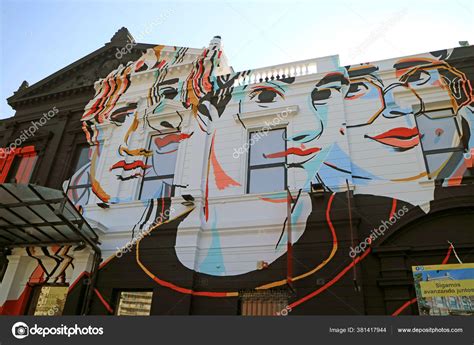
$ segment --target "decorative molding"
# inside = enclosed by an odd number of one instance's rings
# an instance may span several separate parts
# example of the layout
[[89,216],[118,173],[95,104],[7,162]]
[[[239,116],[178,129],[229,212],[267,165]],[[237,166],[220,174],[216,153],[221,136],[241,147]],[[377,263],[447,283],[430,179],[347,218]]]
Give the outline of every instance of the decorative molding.
[[[285,119],[288,115],[295,116],[299,111],[299,105],[294,105],[290,106],[271,108],[266,108],[261,110],[246,112],[244,114],[240,114],[240,118],[244,123],[253,120],[258,120],[262,121],[268,118],[272,118],[272,119],[276,118],[279,114],[283,114],[285,111],[289,114],[286,116],[281,116]],[[238,123],[240,123],[238,113],[233,115],[234,120]],[[283,121],[280,123],[288,123],[288,121]]]

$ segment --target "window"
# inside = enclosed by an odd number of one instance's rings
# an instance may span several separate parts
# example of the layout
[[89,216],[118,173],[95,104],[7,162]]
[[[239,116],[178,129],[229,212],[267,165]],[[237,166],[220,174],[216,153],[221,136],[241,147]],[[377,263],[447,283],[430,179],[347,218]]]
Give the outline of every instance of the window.
[[450,159],[454,156],[459,156],[459,160],[462,160],[463,150],[461,139],[461,133],[453,109],[444,109],[426,112],[417,116],[416,120],[421,139],[421,144],[424,154],[427,171],[430,175],[436,175],[438,179],[447,178],[442,173],[443,168]]
[[25,184],[29,183],[38,157],[34,154],[30,154],[28,155],[19,155],[13,158],[13,162],[9,170],[7,177],[7,182],[14,183]]
[[153,136],[150,141],[149,150],[153,152],[152,156],[147,158],[146,165],[152,166],[146,170],[141,189],[139,199],[144,200],[165,197],[171,197],[174,193],[173,182],[179,144],[179,137],[174,133],[169,134]]
[[118,298],[117,308],[116,315],[123,316],[145,316],[150,315],[151,305],[152,301],[153,293],[152,291],[120,291]]
[[10,153],[10,157],[7,157],[7,161],[4,168],[7,168],[7,174],[4,182],[8,183],[12,183],[25,184],[29,183],[32,177],[33,172],[38,158],[32,146],[23,148],[17,149],[16,148],[14,152]]
[[8,262],[8,257],[4,252],[0,253],[0,283],[2,282],[5,274],[7,270],[9,261]]
[[269,316],[286,315],[288,312],[288,293],[285,291],[276,291],[269,290],[265,291],[254,291],[241,293],[240,302],[240,314],[244,316]]
[[91,189],[90,174],[90,158],[89,153],[90,149],[89,145],[85,144],[77,147],[74,157],[73,163],[70,174],[71,177],[69,183],[67,191],[67,195],[72,202],[76,205],[85,206],[88,202]]
[[286,135],[286,129],[277,129],[266,132],[258,131],[249,133],[249,146],[250,150],[248,168],[248,174],[247,193],[259,193],[281,191],[286,190],[286,153],[286,142],[284,138]]
[[450,296],[449,298],[448,296],[449,303],[449,307],[452,309],[458,309],[458,305],[457,301],[455,297]]
[[58,316],[62,315],[67,296],[68,290],[68,286],[48,285],[44,285],[40,286],[36,286],[33,291],[32,298],[30,302],[30,306],[28,314],[38,316]]

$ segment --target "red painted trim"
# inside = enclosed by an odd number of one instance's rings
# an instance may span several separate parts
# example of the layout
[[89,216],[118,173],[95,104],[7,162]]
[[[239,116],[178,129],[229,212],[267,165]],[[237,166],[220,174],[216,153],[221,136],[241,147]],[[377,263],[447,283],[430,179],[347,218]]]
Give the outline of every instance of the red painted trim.
[[447,253],[445,257],[442,262],[442,264],[447,264],[449,260],[453,247],[454,246],[450,245]]
[[[417,300],[416,296],[415,298],[412,299],[406,302],[391,315],[393,316],[397,316],[410,305],[416,302]],[[452,246],[451,244],[446,255],[442,262],[442,264],[446,264],[449,260],[452,250]]]
[[[26,156],[24,157],[32,156],[36,156],[35,149],[33,145],[29,145],[21,148],[16,148],[12,150],[5,158],[0,158],[0,168],[1,166],[0,175],[0,183],[5,183],[9,171],[12,165],[13,161],[16,156]],[[26,172],[25,165],[28,165],[30,170],[34,168],[34,164],[25,162],[19,168],[17,175],[23,176]],[[6,151],[2,147],[1,151]],[[22,183],[26,183],[30,181],[24,182]]]
[[96,294],[103,305],[107,310],[109,312],[113,314],[114,312],[114,311],[107,302],[96,288],[94,288],[94,290],[95,294]]
[[23,315],[25,312],[28,301],[29,301],[32,289],[29,285],[27,285],[18,299],[14,300],[7,300],[0,308],[0,315]]
[[390,213],[389,218],[392,218],[394,215],[396,211],[397,207],[397,199],[393,198],[392,203],[392,207]]
[[406,302],[391,315],[393,316],[397,316],[404,310],[409,306],[417,301],[417,299],[416,297]]

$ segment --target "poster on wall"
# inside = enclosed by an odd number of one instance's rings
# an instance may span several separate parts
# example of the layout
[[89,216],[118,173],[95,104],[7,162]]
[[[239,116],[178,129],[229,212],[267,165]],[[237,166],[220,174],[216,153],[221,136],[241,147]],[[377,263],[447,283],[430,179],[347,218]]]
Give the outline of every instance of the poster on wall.
[[412,267],[417,300],[420,315],[474,315],[474,263],[467,263],[465,264],[448,264],[438,265],[416,266]]

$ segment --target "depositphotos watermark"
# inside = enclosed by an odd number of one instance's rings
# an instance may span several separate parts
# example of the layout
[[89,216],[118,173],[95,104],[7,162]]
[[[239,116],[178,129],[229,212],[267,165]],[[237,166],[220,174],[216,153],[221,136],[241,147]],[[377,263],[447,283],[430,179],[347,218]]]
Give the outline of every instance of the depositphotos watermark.
[[351,247],[350,249],[349,256],[354,259],[358,254],[365,252],[366,248],[378,238],[384,235],[384,233],[388,230],[390,226],[392,226],[402,217],[406,214],[409,210],[407,206],[403,206],[403,207],[393,214],[388,220],[382,221],[380,226],[377,228],[372,230],[372,232],[366,237],[364,241],[360,242],[355,248]]
[[138,44],[137,40],[142,40],[149,35],[152,30],[157,26],[163,24],[167,18],[175,11],[169,10],[163,13],[157,18],[146,26],[146,27],[142,32],[137,35],[137,39],[133,39],[130,41],[123,47],[121,49],[117,48],[116,49],[115,57],[120,60],[124,56],[132,52],[133,48]]
[[6,148],[0,151],[0,159],[4,159],[16,149],[16,148],[21,146],[24,142],[28,140],[28,138],[33,137],[38,129],[43,126],[56,115],[60,111],[55,107],[47,112],[43,113],[42,117],[36,121],[31,121],[31,125],[29,128],[22,131],[19,137],[18,137]]
[[254,133],[256,134],[250,138],[251,139],[239,148],[234,148],[234,151],[232,155],[234,159],[238,159],[242,155],[247,152],[248,152],[249,148],[259,141],[262,137],[266,137],[271,129],[275,127],[279,126],[286,117],[294,111],[290,107],[277,114],[275,118],[271,122],[265,121],[265,126],[258,131]]
[[92,327],[94,326],[81,327],[76,324],[71,327],[62,324],[56,327],[41,327],[36,324],[35,323],[33,327],[29,327],[26,323],[22,322],[16,322],[12,327],[12,335],[17,339],[23,339],[29,336],[42,336],[43,338],[47,336],[65,336],[69,337],[74,336],[102,336],[104,333],[103,327]]

